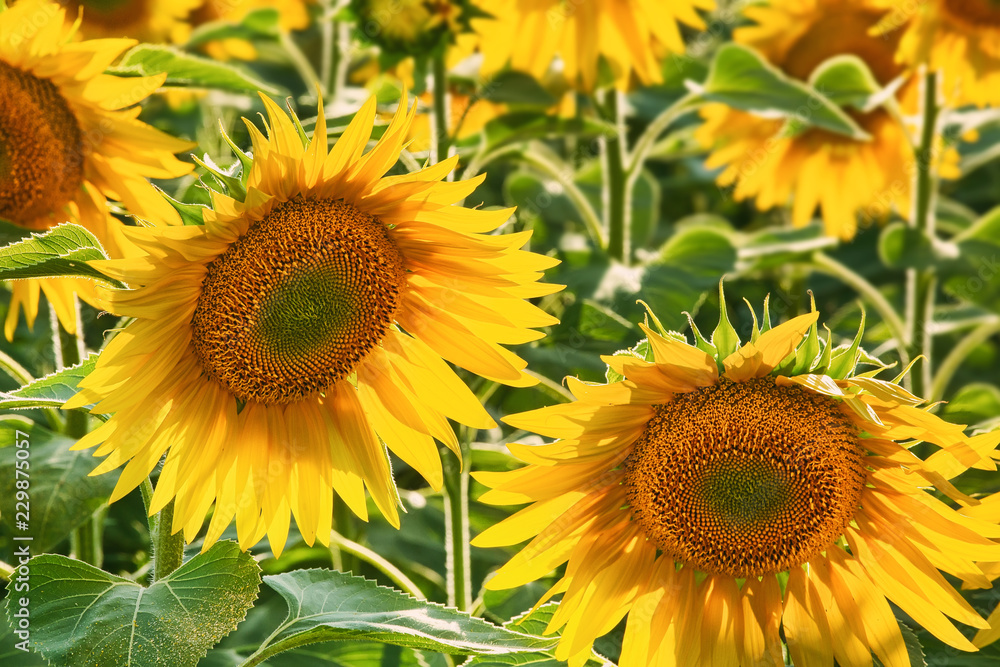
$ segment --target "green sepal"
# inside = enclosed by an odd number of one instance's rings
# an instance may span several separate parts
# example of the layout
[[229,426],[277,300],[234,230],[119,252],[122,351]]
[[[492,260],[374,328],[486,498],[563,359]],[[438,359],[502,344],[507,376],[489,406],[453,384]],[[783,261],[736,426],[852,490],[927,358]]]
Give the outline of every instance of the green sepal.
[[724,292],[723,281],[719,281],[719,305],[720,312],[718,324],[712,335],[712,341],[711,341],[718,353],[717,359],[720,362],[734,352],[740,347],[740,341],[737,332],[729,320],[728,315]]
[[153,186],[166,201],[177,211],[181,218],[183,225],[204,225],[203,214],[207,207],[196,204],[189,204],[176,200],[160,188],[154,184]]
[[745,296],[743,299],[749,309],[752,319],[753,326],[750,343],[755,343],[759,338],[761,333],[759,329],[758,320],[756,314],[752,305],[748,299]]
[[770,295],[769,293],[765,295],[763,307],[763,314],[761,334],[765,333],[772,328],[769,303]]
[[192,159],[200,166],[207,170],[219,187],[213,187],[211,182],[201,178],[202,183],[210,189],[231,197],[240,201],[245,201],[247,193],[241,178],[236,175],[239,163],[235,163],[228,173],[212,161],[206,153],[204,160],[192,155]]
[[695,340],[695,347],[710,355],[714,358],[718,356],[717,348],[704,337],[698,328],[689,312],[685,311],[683,313],[687,318]]
[[252,156],[241,149],[234,143],[226,131],[220,120],[220,131],[221,135],[238,159],[241,167],[239,176],[244,189],[247,187],[249,176],[253,163]]
[[865,312],[863,308],[861,311],[861,320],[857,334],[854,340],[850,346],[840,346],[836,349],[841,351],[833,355],[827,375],[835,379],[843,379],[849,376],[857,364],[859,359],[859,350],[865,327]]
[[824,324],[824,328],[827,334],[826,339],[824,342],[823,349],[817,364],[812,368],[808,370],[812,373],[824,373],[829,368],[832,358],[833,345],[832,342],[832,331]]
[[[807,372],[815,365],[815,361],[822,351],[818,334],[818,329],[815,321],[808,330],[804,343],[798,346],[795,352],[794,359],[790,372],[795,375],[797,375]],[[809,312],[816,312],[815,296],[809,291],[811,308]]]
[[286,104],[294,125],[303,144],[303,148],[307,148],[309,143],[309,138],[300,121],[297,114],[288,100]]
[[646,318],[645,323],[648,328],[649,324],[649,320],[651,319],[658,332],[665,337],[669,336],[668,332],[654,313],[648,304],[640,299],[635,302],[642,305],[646,311]]
[[[652,347],[649,343],[648,339],[644,338],[631,348],[616,351],[612,356],[628,356],[641,359],[645,361],[653,361],[653,356]],[[625,377],[618,373],[608,365],[605,376],[608,383],[622,381]]]

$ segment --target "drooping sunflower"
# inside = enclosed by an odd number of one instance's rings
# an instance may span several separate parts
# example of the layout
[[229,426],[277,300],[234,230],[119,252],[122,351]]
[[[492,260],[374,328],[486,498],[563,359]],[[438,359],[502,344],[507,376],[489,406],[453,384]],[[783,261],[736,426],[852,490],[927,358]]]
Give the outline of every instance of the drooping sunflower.
[[903,32],[902,38],[896,37],[899,42],[898,59],[910,66],[925,64],[941,74],[944,93],[953,105],[974,104],[980,106],[1000,104],[1000,4],[992,0],[927,0],[917,3],[898,0],[877,0],[878,5],[890,10],[880,23],[876,32],[885,35],[892,35],[899,31]]
[[[961,650],[976,650],[949,619],[983,629],[987,624],[941,574],[942,570],[977,588],[990,585],[976,561],[1000,561],[997,522],[974,518],[933,495],[933,487],[964,504],[975,504],[949,481],[970,467],[995,469],[989,457],[1000,441],[1000,432],[967,438],[961,426],[947,423],[920,407],[921,399],[872,372],[857,374],[858,343],[833,349],[818,338],[816,311],[771,328],[766,303],[763,324],[742,347],[724,312],[711,344],[696,332],[696,346],[642,327],[649,338],[633,352],[603,358],[617,379],[601,386],[567,378],[577,401],[506,417],[507,424],[559,440],[542,446],[508,445],[514,456],[530,465],[511,472],[477,472],[474,477],[491,489],[480,500],[499,505],[531,504],[473,539],[474,546],[491,547],[531,541],[485,584],[491,590],[533,582],[566,562],[565,574],[542,599],[563,594],[548,631],[563,630],[555,657],[582,665],[595,638],[609,632],[627,615],[621,667],[783,665],[780,629],[796,667],[871,665],[872,652],[888,667],[905,667],[911,664],[889,600],[942,641]],[[910,449],[919,440],[941,448],[923,460]]]
[[[65,10],[57,4],[43,0],[24,0],[0,13],[0,171],[0,217],[28,230],[42,231],[65,221],[80,223],[96,235],[110,254],[120,254],[120,223],[107,213],[106,198],[121,201],[131,213],[154,222],[180,223],[177,213],[158,195],[146,177],[171,178],[186,174],[192,167],[176,159],[173,154],[192,145],[169,136],[138,120],[139,106],[134,106],[162,84],[166,76],[123,78],[102,73],[135,40],[123,39],[70,42],[71,30],[65,23]],[[46,279],[15,282],[5,327],[6,338],[11,339],[23,305],[30,326],[37,315],[39,290],[44,291],[66,331],[75,332],[74,292],[93,303],[93,284],[81,280]]]
[[385,517],[398,527],[397,498],[385,445],[438,488],[443,476],[435,438],[457,452],[458,445],[448,419],[486,429],[496,424],[443,358],[485,378],[513,386],[534,385],[521,359],[498,344],[520,344],[543,336],[533,329],[556,321],[526,300],[561,288],[536,282],[557,260],[520,250],[531,234],[488,235],[510,217],[512,210],[476,210],[451,205],[470,195],[483,180],[441,182],[457,163],[455,157],[410,174],[384,176],[397,161],[414,114],[403,102],[375,147],[365,153],[376,112],[375,98],[366,103],[330,151],[321,104],[313,139],[304,147],[295,120],[266,98],[268,138],[247,121],[254,149],[243,197],[215,193],[202,225],[125,230],[145,256],[95,264],[134,288],[102,292],[106,310],[136,319],[110,342],[68,407],[94,404],[94,413],[114,413],[110,420],[74,445],[82,450],[104,442],[95,454],[106,457],[94,474],[124,466],[111,501],[136,488],[166,452],[150,512],[175,499],[173,528],[193,540],[213,502],[215,507],[205,544],[213,543],[235,516],[241,546],[246,549],[267,535],[276,555],[285,543],[292,513],[306,542],[329,542],[333,490],[360,518],[367,519],[364,485]]
[[[808,224],[818,206],[828,235],[848,240],[856,235],[858,214],[868,223],[884,218],[893,207],[903,216],[908,215],[914,157],[907,131],[900,119],[884,106],[865,113],[848,110],[858,125],[872,137],[864,142],[815,127],[793,136],[782,136],[783,120],[764,118],[720,104],[708,104],[700,110],[705,122],[695,134],[702,145],[713,150],[705,164],[710,168],[726,167],[716,179],[721,186],[732,187],[735,200],[753,199],[761,211],[793,201],[792,222],[796,227]],[[833,56],[848,54],[862,59],[883,87],[904,72],[894,59],[899,35],[875,36],[869,32],[884,13],[867,0],[774,0],[767,5],[750,5],[743,12],[758,25],[735,30],[734,41],[759,49],[769,61],[794,78],[807,81],[816,67]],[[912,88],[903,88],[899,97],[912,94]],[[941,175],[955,176],[954,169],[944,170]]]
[[656,55],[662,49],[681,55],[685,48],[678,24],[704,29],[706,24],[696,10],[708,11],[715,8],[715,0],[678,0],[670,2],[655,0],[505,0],[491,1],[477,0],[476,5],[495,18],[473,20],[472,26],[480,36],[484,74],[490,74],[507,65],[542,79],[556,55],[561,58],[565,75],[572,84],[590,92],[597,86],[600,57],[608,64],[618,89],[629,89],[632,72],[644,85],[662,81],[661,67]]
[[188,38],[191,28],[188,18],[192,10],[200,4],[201,0],[68,0],[61,3],[67,10],[67,16],[71,22],[82,16],[80,30],[84,38],[131,38],[150,43],[183,43]]

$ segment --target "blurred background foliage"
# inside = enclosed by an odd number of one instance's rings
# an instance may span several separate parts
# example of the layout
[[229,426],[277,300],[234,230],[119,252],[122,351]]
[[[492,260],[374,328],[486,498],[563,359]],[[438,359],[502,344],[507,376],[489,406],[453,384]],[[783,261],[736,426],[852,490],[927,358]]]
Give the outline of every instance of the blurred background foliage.
[[[920,390],[939,404],[937,413],[976,432],[1000,426],[1000,208],[1000,114],[991,107],[950,110],[941,136],[957,157],[960,176],[943,182],[936,203],[937,232],[929,239],[893,212],[883,221],[863,217],[853,239],[829,237],[820,218],[793,228],[788,207],[759,209],[716,181],[720,170],[706,167],[707,149],[694,137],[703,120],[693,106],[654,136],[646,158],[636,169],[624,255],[615,256],[592,232],[608,218],[608,143],[620,141],[633,148],[675,103],[707,83],[713,63],[736,29],[751,23],[741,12],[744,3],[723,1],[705,17],[706,30],[682,26],[688,52],[662,58],[662,83],[635,87],[620,95],[618,116],[608,110],[608,97],[575,91],[554,65],[543,79],[509,70],[483,78],[466,31],[479,9],[464,6],[457,16],[435,14],[438,3],[426,3],[384,28],[378,2],[238,3],[234,12],[193,10],[202,20],[165,34],[141,36],[159,44],[138,47],[114,67],[121,74],[168,70],[166,88],[144,105],[141,118],[168,133],[197,142],[198,168],[188,177],[156,183],[172,198],[187,205],[206,205],[213,170],[236,176],[240,166],[219,127],[243,150],[251,143],[240,117],[253,118],[264,111],[257,89],[287,101],[310,132],[315,123],[317,89],[323,89],[330,139],[336,138],[366,97],[375,94],[384,107],[378,122],[384,127],[404,87],[420,110],[409,149],[394,169],[401,174],[437,156],[432,114],[435,85],[446,84],[450,100],[449,130],[461,177],[487,175],[466,206],[518,207],[503,232],[531,230],[530,250],[562,260],[545,278],[567,289],[541,300],[540,306],[560,319],[542,340],[516,348],[541,382],[534,388],[514,389],[466,377],[497,421],[506,414],[569,400],[563,376],[602,382],[606,369],[599,357],[636,345],[647,304],[666,328],[690,335],[692,325],[710,333],[717,318],[720,280],[725,276],[729,313],[738,332],[747,340],[754,319],[746,306],[769,298],[773,317],[783,320],[817,307],[835,345],[849,343],[866,317],[864,349],[887,362],[906,362],[925,352],[910,378],[931,367]],[[5,413],[2,428],[29,431],[34,449],[32,494],[47,504],[35,550],[72,554],[74,531],[96,511],[103,519],[103,569],[137,581],[149,570],[149,534],[138,490],[110,507],[105,504],[117,473],[90,479],[90,452],[68,452],[70,440],[56,432],[59,417],[35,410]],[[431,601],[448,602],[443,500],[402,462],[392,461],[406,514],[398,532],[380,518],[339,527],[341,534],[391,562]],[[446,665],[454,660],[429,652],[352,640],[307,646],[268,660],[268,665]],[[471,549],[473,614],[503,624],[531,607],[558,576],[511,591],[483,593],[482,580],[512,555],[514,549]],[[292,529],[287,550],[276,560],[262,543],[251,550],[266,575],[334,565],[392,586],[383,571],[350,551],[305,546]],[[239,665],[282,618],[284,602],[266,587],[246,620],[200,664]],[[58,368],[45,301],[33,330],[22,321],[4,351],[36,378]],[[539,442],[505,426],[472,434],[471,464],[475,470],[511,470],[505,442]],[[951,650],[918,630],[927,664],[995,665],[1000,659],[997,649],[955,659]],[[926,317],[907,313],[907,272],[933,275],[933,307]],[[84,305],[82,315],[87,347],[98,350],[119,322]],[[476,503],[484,489],[472,481],[469,520],[472,536],[514,511]],[[961,480],[962,491],[976,495],[1000,491],[996,475],[975,474]],[[0,523],[0,561],[14,561],[7,506]],[[0,661],[21,665],[40,664],[13,652],[10,632],[0,637]],[[616,660],[623,629],[619,627],[595,646],[598,653]],[[12,456],[0,458],[0,497],[12,497]],[[902,341],[884,312],[887,305],[908,325],[919,340]],[[758,77],[763,106],[788,107],[765,77]],[[978,611],[989,614],[999,598],[993,590],[969,594]],[[0,226],[3,244],[24,237],[22,229]],[[721,85],[718,99],[740,105],[737,93]],[[20,383],[0,374],[0,392],[14,391]],[[0,295],[0,318],[5,317],[9,293]],[[93,3],[84,1],[84,34]],[[12,439],[4,436],[0,444],[9,453]],[[222,539],[236,537],[233,525]],[[197,208],[183,209],[197,220]]]

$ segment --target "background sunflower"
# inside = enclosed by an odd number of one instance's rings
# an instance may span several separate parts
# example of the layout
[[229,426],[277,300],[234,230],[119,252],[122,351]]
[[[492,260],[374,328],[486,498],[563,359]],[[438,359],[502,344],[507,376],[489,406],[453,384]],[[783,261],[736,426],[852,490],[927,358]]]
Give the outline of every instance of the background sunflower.
[[[72,28],[64,24],[65,10],[54,2],[23,0],[0,16],[0,94],[6,100],[0,113],[0,141],[3,169],[0,173],[0,217],[28,230],[44,230],[66,221],[77,222],[95,234],[110,254],[122,255],[121,225],[106,209],[105,198],[119,201],[133,214],[156,223],[179,224],[180,216],[157,194],[146,178],[173,178],[189,172],[193,166],[177,160],[173,154],[191,147],[190,143],[174,138],[136,119],[140,109],[136,105],[161,85],[166,75],[123,79],[102,72],[135,41],[125,39],[70,42]],[[30,326],[37,315],[39,286],[48,296],[63,327],[71,333],[77,331],[73,293],[93,302],[95,298],[91,282],[68,279],[47,279],[38,283],[15,282],[5,325],[6,339],[12,338],[22,303]]]

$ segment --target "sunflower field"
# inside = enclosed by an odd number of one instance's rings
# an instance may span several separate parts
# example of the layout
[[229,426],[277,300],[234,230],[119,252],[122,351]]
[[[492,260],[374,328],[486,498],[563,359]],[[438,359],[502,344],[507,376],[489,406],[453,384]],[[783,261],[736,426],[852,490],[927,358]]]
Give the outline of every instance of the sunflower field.
[[0,0],[0,664],[4,667],[310,667],[997,667],[1000,659],[1000,246],[1000,2],[989,0]]

